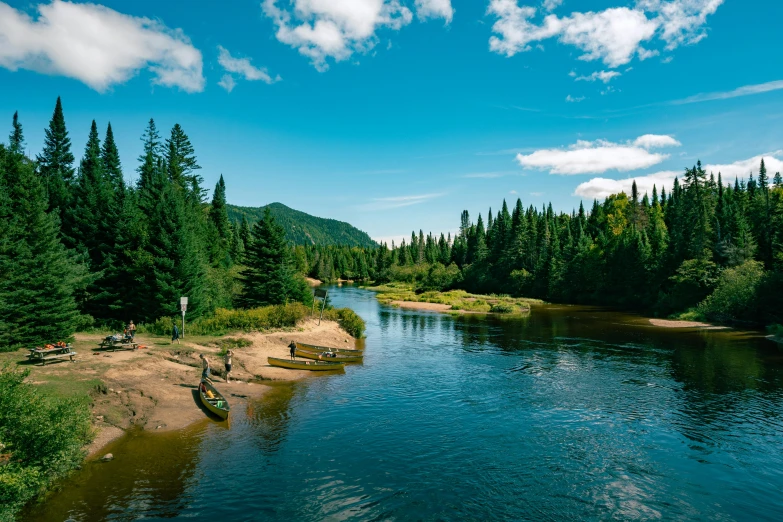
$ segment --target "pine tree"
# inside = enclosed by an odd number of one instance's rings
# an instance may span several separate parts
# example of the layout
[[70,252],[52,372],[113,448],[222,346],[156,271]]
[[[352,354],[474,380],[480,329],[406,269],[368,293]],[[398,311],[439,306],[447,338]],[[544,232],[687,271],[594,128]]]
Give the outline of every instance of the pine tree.
[[67,131],[60,97],[58,96],[53,114],[48,127],[45,131],[45,138],[43,151],[37,158],[37,162],[46,187],[49,199],[49,210],[58,209],[58,214],[63,221],[67,210],[71,204],[71,192],[75,173],[74,164],[75,158],[71,151],[71,142]]
[[[289,251],[286,242],[284,229],[276,223],[270,209],[266,206],[263,218],[255,224],[252,231],[253,239],[251,244],[246,251],[244,264],[246,268],[241,273],[242,294],[239,301],[243,307],[249,308],[273,304],[283,304],[292,296],[292,288],[294,283],[293,272],[290,265]],[[329,270],[325,263],[323,271]],[[325,278],[331,274],[322,273]]]
[[14,113],[12,123],[12,130],[9,136],[9,143],[8,152],[11,154],[24,155],[25,145],[23,130],[21,125],[18,120],[18,111]]
[[107,177],[117,199],[118,208],[121,206],[121,200],[126,188],[123,175],[119,152],[114,139],[111,123],[109,123],[107,127],[106,133],[101,154],[104,175]]
[[166,140],[166,160],[170,180],[188,192],[191,203],[199,203],[203,201],[205,191],[200,187],[204,179],[195,172],[201,168],[197,162],[194,149],[187,135],[179,124],[175,124],[171,131],[170,138]]
[[210,259],[213,264],[220,262],[227,266],[231,264],[231,259],[225,257],[230,253],[233,236],[233,231],[228,216],[226,204],[226,187],[222,174],[216,185],[209,213],[210,224],[213,231],[214,237],[210,245]]
[[[60,340],[69,340],[80,321],[73,293],[85,285],[87,280],[86,271],[60,243],[57,215],[47,213],[48,201],[44,185],[34,169],[33,164],[22,155],[22,147],[15,146],[7,151],[0,167],[0,272],[3,276],[0,280],[0,344],[7,346],[33,346]],[[15,117],[13,134],[19,140],[22,135],[22,126]]]

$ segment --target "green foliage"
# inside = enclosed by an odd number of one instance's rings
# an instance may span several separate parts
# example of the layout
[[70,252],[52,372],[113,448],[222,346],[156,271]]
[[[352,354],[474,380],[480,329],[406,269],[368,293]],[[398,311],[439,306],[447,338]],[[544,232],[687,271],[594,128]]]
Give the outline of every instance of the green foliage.
[[345,308],[341,308],[339,309],[329,309],[324,311],[324,318],[338,322],[342,329],[355,338],[363,338],[366,326],[366,325],[363,319],[351,309]]
[[[226,309],[217,309],[212,314],[198,318],[194,321],[186,322],[186,332],[191,335],[224,335],[230,332],[240,331],[245,332],[266,331],[272,329],[291,328],[296,326],[301,320],[310,315],[311,309],[300,303],[291,303],[284,305],[274,305],[255,308],[234,310]],[[162,317],[151,323],[139,325],[137,332],[142,333],[152,333],[158,335],[170,335],[176,317]]]
[[41,394],[37,387],[24,382],[29,372],[18,371],[7,367],[0,368],[0,442],[4,447],[0,453],[11,453],[7,465],[0,465],[0,521],[12,521],[17,512],[24,504],[42,494],[56,480],[80,465],[84,455],[82,448],[91,440],[89,406],[79,399],[60,399]]
[[697,311],[708,319],[723,322],[752,321],[757,317],[757,294],[758,288],[764,277],[763,264],[757,261],[746,261],[742,265],[724,270],[721,274],[714,292],[698,305]]
[[232,222],[237,223],[245,219],[252,224],[256,222],[263,217],[265,209],[269,208],[276,221],[284,228],[287,242],[298,245],[325,245],[372,248],[378,246],[366,233],[359,230],[347,223],[331,219],[319,218],[290,208],[280,203],[272,203],[264,207],[241,207],[227,204],[228,215]]

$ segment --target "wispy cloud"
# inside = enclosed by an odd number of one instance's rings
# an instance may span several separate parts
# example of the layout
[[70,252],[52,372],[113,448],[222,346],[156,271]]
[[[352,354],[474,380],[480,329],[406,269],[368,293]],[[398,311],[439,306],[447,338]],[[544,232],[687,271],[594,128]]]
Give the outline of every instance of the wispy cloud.
[[569,94],[566,98],[565,101],[569,103],[578,103],[585,100],[586,99],[584,96],[574,97]]
[[703,102],[708,101],[729,99],[739,97],[764,93],[783,89],[783,80],[778,80],[760,84],[746,85],[730,91],[707,93],[702,93],[679,100],[668,102],[672,105],[678,105]]
[[444,195],[444,193],[432,193],[430,194],[398,196],[393,197],[373,198],[370,202],[358,206],[358,209],[368,211],[393,209],[411,206],[423,203]]
[[589,75],[577,76],[571,75],[575,77],[575,81],[586,81],[591,82],[600,81],[606,84],[610,82],[613,78],[621,76],[621,73],[616,71],[603,71],[596,71]]
[[518,174],[518,172],[512,171],[493,171],[489,172],[481,172],[471,173],[465,174],[460,177],[465,178],[484,178],[488,179],[493,178],[498,178],[513,174]]
[[249,81],[261,81],[270,84],[283,80],[278,74],[273,78],[268,72],[266,68],[260,68],[252,65],[249,58],[239,58],[233,57],[227,49],[221,46],[218,46],[219,53],[218,62],[227,72],[218,84],[230,93],[236,83],[232,73]]

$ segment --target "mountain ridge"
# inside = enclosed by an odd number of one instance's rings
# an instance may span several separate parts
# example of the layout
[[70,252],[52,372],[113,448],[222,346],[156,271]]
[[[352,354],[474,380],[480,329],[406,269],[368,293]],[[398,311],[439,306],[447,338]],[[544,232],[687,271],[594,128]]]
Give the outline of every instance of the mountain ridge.
[[289,207],[279,202],[275,202],[265,206],[255,207],[247,207],[227,204],[229,219],[239,223],[244,215],[251,226],[263,216],[264,208],[269,207],[275,219],[285,230],[287,240],[296,245],[314,245],[325,246],[330,245],[343,246],[376,247],[377,243],[365,232],[348,223],[330,218],[318,217]]

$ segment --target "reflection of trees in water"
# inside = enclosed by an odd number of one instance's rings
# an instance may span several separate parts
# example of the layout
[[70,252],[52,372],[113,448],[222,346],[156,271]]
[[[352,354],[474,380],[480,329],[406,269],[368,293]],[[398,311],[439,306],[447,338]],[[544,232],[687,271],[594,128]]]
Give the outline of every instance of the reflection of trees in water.
[[249,401],[247,407],[247,419],[255,436],[252,439],[262,452],[269,454],[276,452],[281,444],[285,439],[290,419],[290,403],[296,394],[297,386],[291,383],[280,383],[275,385],[259,400]]
[[115,460],[108,462],[94,461],[86,464],[83,469],[65,480],[63,490],[50,496],[45,503],[36,506],[23,516],[23,520],[36,521],[64,520],[71,518],[81,521],[104,520],[123,520],[144,517],[173,517],[180,513],[190,501],[185,492],[197,466],[200,445],[205,432],[206,424],[200,423],[183,431],[159,434],[135,430],[112,444],[104,451],[113,453]]

